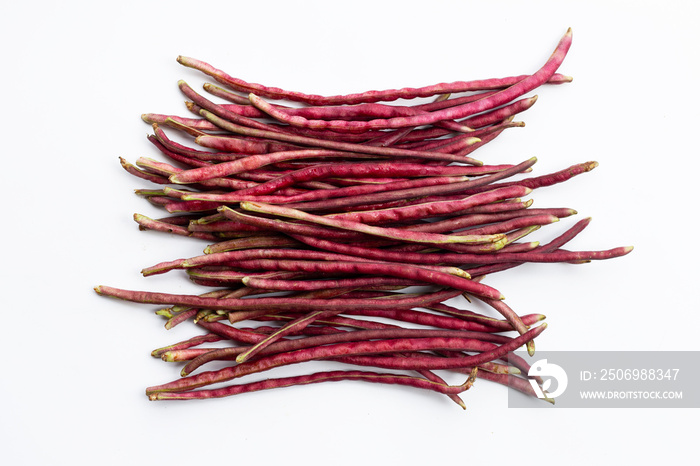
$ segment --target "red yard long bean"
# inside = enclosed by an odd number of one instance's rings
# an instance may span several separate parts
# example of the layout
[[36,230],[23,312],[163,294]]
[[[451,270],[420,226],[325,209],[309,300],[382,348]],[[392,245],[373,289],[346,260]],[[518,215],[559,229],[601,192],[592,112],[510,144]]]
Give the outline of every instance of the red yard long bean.
[[306,276],[299,280],[279,278],[270,278],[259,276],[248,275],[241,278],[241,281],[244,285],[255,288],[283,291],[301,291],[346,288],[361,288],[372,287],[380,285],[394,285],[415,286],[425,285],[425,283],[421,281],[400,278],[372,276],[355,278],[319,278],[315,280]]
[[[439,84],[417,88],[406,88],[394,90],[374,91],[369,91],[357,94],[329,96],[312,95],[249,83],[229,75],[223,71],[215,68],[204,62],[190,57],[180,56],[176,59],[182,65],[196,69],[212,77],[221,83],[235,90],[245,93],[255,92],[268,98],[288,100],[305,103],[311,105],[343,105],[424,97],[428,97],[440,94],[496,89],[512,86],[528,76],[525,75],[515,76],[506,78],[456,82],[447,84]],[[572,78],[562,75],[552,75],[549,79],[555,84],[570,82]]]
[[168,125],[169,121],[174,121],[184,126],[196,129],[202,131],[218,131],[218,127],[203,118],[185,118],[174,115],[168,115],[152,113],[146,113],[141,116],[146,123],[164,125]]
[[[544,63],[533,74],[323,96],[242,81],[202,61],[180,55],[177,62],[213,78],[225,87],[205,83],[206,98],[183,80],[178,81],[187,116],[151,112],[140,115],[153,131],[147,138],[164,161],[142,156],[133,164],[119,158],[123,171],[152,186],[134,190],[137,195],[170,214],[153,218],[134,213],[138,228],[175,235],[177,241],[206,241],[203,252],[142,267],[142,276],[168,273],[206,291],[183,294],[95,286],[98,295],[154,306],[168,329],[193,325],[201,334],[154,350],[152,355],[167,361],[187,361],[179,379],[145,390],[152,401],[218,398],[275,388],[347,380],[409,386],[443,394],[462,407],[466,406],[459,396],[477,380],[486,380],[535,397],[531,382],[543,384],[542,378],[528,376],[529,361],[514,352],[522,347],[534,354],[534,341],[546,327],[541,313],[520,314],[489,281],[491,275],[529,262],[579,264],[624,256],[632,250],[631,246],[597,250],[568,250],[563,247],[586,227],[591,218],[581,220],[550,241],[540,244],[540,230],[556,228],[559,220],[578,214],[573,208],[532,207],[537,188],[555,186],[599,166],[593,161],[575,164],[553,173],[537,174],[534,156],[517,164],[478,161],[471,154],[497,138],[508,137],[505,129],[526,124],[513,118],[544,98],[525,95],[545,84],[566,84],[573,79],[558,72],[573,40],[570,28]],[[357,367],[227,384],[234,379],[312,361]],[[443,370],[468,375],[466,382],[450,386],[438,372]],[[209,361],[219,361],[219,369],[192,373]],[[468,310],[473,297],[485,303],[485,311]],[[180,143],[169,137],[169,131],[177,132]]]
[[237,124],[266,131],[281,131],[278,127],[274,127],[265,123],[262,123],[255,119],[249,118],[230,111],[195,92],[185,81],[181,80],[177,82],[180,90],[199,107],[210,111],[220,117]]
[[226,387],[208,390],[200,390],[184,392],[157,392],[149,394],[149,400],[178,400],[215,398],[242,394],[261,390],[316,383],[349,380],[401,385],[433,391],[444,394],[455,395],[468,390],[474,382],[476,371],[464,384],[457,386],[452,386],[426,379],[412,376],[388,373],[382,373],[362,371],[325,371],[307,375],[293,376],[234,385]]
[[275,231],[290,234],[310,235],[317,237],[332,238],[344,240],[358,240],[371,237],[360,232],[345,230],[340,230],[326,227],[319,225],[315,225],[298,222],[290,222],[256,215],[252,215],[248,212],[239,211],[223,206],[218,209],[225,217],[235,221],[239,221],[268,231]]
[[216,237],[207,233],[199,232],[191,232],[185,227],[180,226],[152,219],[142,214],[134,214],[134,219],[142,229],[147,230],[159,231],[177,235],[197,238],[212,241],[216,241]]
[[179,155],[204,161],[215,162],[237,160],[244,155],[227,152],[215,152],[198,150],[178,143],[168,138],[164,130],[155,122],[152,126],[154,134],[148,136],[148,140],[165,155],[171,158],[173,154]]
[[282,195],[278,194],[262,195],[250,194],[246,188],[232,192],[220,193],[193,193],[183,196],[183,200],[198,201],[213,201],[227,204],[258,200],[262,202],[277,204],[295,204],[314,208],[312,202],[317,201],[322,205],[330,199],[356,199],[360,196],[366,196],[378,193],[393,192],[392,196],[400,196],[399,191],[414,190],[421,188],[429,188],[436,191],[450,190],[450,187],[438,188],[438,186],[467,182],[469,178],[462,176],[436,176],[432,177],[420,178],[376,184],[355,185],[332,189],[319,189],[293,195]]
[[253,93],[249,95],[252,104],[277,119],[294,126],[308,127],[315,129],[328,129],[336,131],[365,131],[373,129],[382,129],[412,127],[424,125],[446,120],[453,120],[473,115],[509,102],[518,97],[538,87],[548,81],[556,71],[563,61],[571,44],[571,31],[570,28],[560,41],[555,50],[545,64],[536,72],[501,91],[479,100],[461,105],[431,112],[408,117],[396,117],[385,119],[378,118],[368,121],[320,120],[309,120],[298,115],[287,115],[283,110],[274,107]]
[[181,349],[185,349],[200,345],[201,343],[216,342],[220,341],[223,339],[221,336],[211,333],[203,335],[196,336],[184,341],[180,342],[153,350],[151,354],[155,357],[160,357],[164,353],[171,350]]
[[[507,187],[490,190],[458,200],[439,201],[420,203],[403,207],[329,214],[325,218],[341,221],[349,221],[366,224],[375,224],[400,222],[410,220],[442,217],[456,211],[468,209],[475,206],[491,204],[510,199],[517,198],[530,194],[531,189],[520,185],[512,185]],[[286,206],[290,209],[299,208],[304,209],[305,205],[291,204]]]
[[[403,328],[388,328],[384,329],[373,329],[349,331],[343,331],[321,335],[311,336],[304,338],[287,339],[270,343],[267,347],[259,350],[258,355],[266,355],[280,353],[323,345],[364,340],[435,336],[444,337],[465,337],[478,339],[489,342],[502,344],[508,342],[511,338],[495,334],[464,330],[423,329]],[[249,347],[231,347],[209,351],[197,356],[183,368],[181,375],[185,376],[190,374],[207,362],[223,359],[231,356],[236,357],[251,348]],[[265,341],[268,336],[260,335],[257,343]],[[162,354],[164,349],[158,350],[158,355]]]
[[444,166],[427,166],[423,164],[409,163],[378,162],[373,164],[349,163],[316,165],[298,170],[255,187],[238,194],[258,195],[271,193],[281,188],[293,185],[300,182],[333,177],[370,177],[374,178],[385,177],[404,177],[461,176],[489,174],[509,167]]
[[[465,156],[446,153],[402,149],[393,147],[385,147],[323,139],[313,137],[260,130],[231,123],[203,109],[201,115],[222,129],[238,135],[265,138],[300,145],[352,153],[367,156],[403,157],[408,158],[448,162],[465,163],[481,166],[482,162]],[[196,142],[210,148],[212,143],[225,142],[225,138],[218,136],[201,136],[196,138]],[[465,140],[466,145],[479,143],[479,138]],[[172,182],[181,182],[179,178]]]
[[394,262],[406,262],[418,264],[453,264],[457,265],[470,264],[491,264],[521,262],[535,262],[546,263],[603,260],[628,254],[633,249],[630,247],[622,247],[599,251],[568,251],[562,250],[542,252],[533,251],[523,252],[501,252],[496,255],[480,254],[457,252],[423,252],[395,251],[351,245],[315,238],[300,236],[295,236],[299,241],[324,250],[375,260]]
[[[267,259],[259,259],[251,262],[252,267],[265,270],[281,270],[293,272],[306,272],[324,275],[343,274],[359,274],[383,276],[391,276],[416,282],[448,287],[479,295],[483,295],[495,299],[502,299],[501,293],[490,287],[456,275],[437,270],[403,264],[399,268],[395,265],[382,262],[326,261]],[[250,264],[242,264],[248,268]],[[317,289],[310,286],[308,289]],[[346,287],[342,285],[338,287]]]
[[341,357],[346,358],[352,356],[409,351],[444,350],[475,351],[475,355],[452,358],[429,358],[432,360],[418,360],[418,358],[400,358],[386,357],[377,367],[436,369],[447,369],[455,367],[473,366],[485,362],[490,362],[518,348],[538,335],[546,328],[547,324],[542,324],[500,346],[467,338],[446,338],[442,337],[422,338],[408,338],[388,340],[369,340],[358,342],[340,343],[270,355],[215,371],[204,372],[168,383],[147,388],[147,395],[162,392],[182,392],[260,372],[283,366],[315,360]]
[[[591,217],[578,221],[578,222],[546,245],[538,245],[532,252],[552,252],[557,250],[576,236],[591,222]],[[484,265],[478,267],[469,268],[469,273],[476,277],[482,277],[488,274],[509,269],[523,264],[523,262],[508,262],[504,263]]]
[[250,202],[242,202],[240,207],[249,211],[281,216],[314,223],[339,229],[364,233],[369,235],[411,242],[424,243],[485,243],[497,241],[503,238],[503,235],[449,235],[421,232],[412,232],[390,227],[378,227],[351,220],[337,219],[309,214],[295,209],[267,204]]
[[438,187],[410,188],[371,194],[366,196],[348,196],[336,199],[313,202],[301,202],[291,203],[286,206],[288,207],[306,211],[315,210],[336,210],[340,208],[383,203],[410,198],[419,198],[426,196],[448,195],[452,193],[461,193],[476,188],[488,186],[497,181],[510,177],[528,170],[535,164],[537,159],[534,157],[513,166],[499,171],[495,173],[457,183],[448,183]]
[[[265,297],[253,299],[227,298],[221,299],[179,294],[121,289],[107,286],[96,286],[95,291],[101,295],[132,302],[147,304],[172,305],[183,305],[218,310],[280,309],[285,310],[303,309],[312,310],[326,309],[330,303],[324,299],[284,297]],[[461,290],[449,289],[417,296],[412,296],[388,301],[356,299],[351,298],[334,300],[332,304],[334,308],[342,308],[347,311],[359,307],[392,309],[420,307],[452,298],[461,294]],[[499,294],[497,298],[503,297]]]
[[[365,264],[372,263],[380,265],[380,261],[364,258],[358,256],[314,250],[282,248],[277,249],[247,248],[247,249],[206,254],[185,259],[164,262],[142,269],[142,274],[146,276],[164,273],[174,269],[183,268],[195,268],[214,265],[229,265],[236,266],[246,261],[257,260],[297,260],[303,263],[314,263],[320,266],[319,262],[329,261],[329,268],[335,263],[346,262],[360,262]],[[434,263],[433,266],[423,268],[468,278],[462,271],[454,267],[444,267]]]

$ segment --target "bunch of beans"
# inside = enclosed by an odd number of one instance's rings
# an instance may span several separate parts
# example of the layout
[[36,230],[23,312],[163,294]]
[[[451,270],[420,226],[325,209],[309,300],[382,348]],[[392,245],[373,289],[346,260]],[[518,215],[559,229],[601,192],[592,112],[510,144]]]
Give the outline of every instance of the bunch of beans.
[[[523,126],[513,118],[535,104],[535,97],[523,97],[540,86],[568,83],[572,78],[556,73],[572,42],[569,29],[545,64],[535,74],[334,96],[311,95],[242,81],[200,60],[178,56],[180,64],[201,71],[221,85],[204,84],[208,98],[179,81],[191,116],[143,114],[154,131],[148,138],[168,161],[141,158],[133,165],[122,159],[124,170],[158,187],[136,192],[169,214],[156,220],[137,213],[134,217],[140,227],[207,242],[203,255],[158,263],[142,270],[144,277],[179,270],[204,289],[200,295],[183,295],[97,286],[99,295],[162,306],[156,313],[167,318],[166,329],[187,321],[200,329],[194,337],[153,351],[155,357],[184,364],[180,379],[146,389],[150,400],[212,398],[295,385],[346,380],[402,385],[438,392],[464,407],[459,395],[480,378],[534,396],[527,360],[514,352],[523,346],[534,355],[534,340],[546,327],[540,314],[519,315],[507,305],[501,292],[485,283],[489,275],[529,263],[581,263],[626,255],[630,246],[600,251],[570,251],[562,247],[586,227],[590,219],[583,219],[546,244],[525,239],[532,231],[577,213],[569,208],[531,208],[532,200],[521,199],[534,190],[560,183],[596,167],[595,161],[577,164],[554,173],[531,177],[534,158],[515,164],[487,165],[470,156],[509,127]],[[319,360],[329,361],[342,369],[239,382],[239,378],[284,366]],[[449,384],[440,371],[464,374],[464,383]],[[491,315],[464,309],[475,300],[483,302]],[[194,143],[187,145],[167,136],[166,129]],[[205,371],[200,368],[215,360],[224,367]]]

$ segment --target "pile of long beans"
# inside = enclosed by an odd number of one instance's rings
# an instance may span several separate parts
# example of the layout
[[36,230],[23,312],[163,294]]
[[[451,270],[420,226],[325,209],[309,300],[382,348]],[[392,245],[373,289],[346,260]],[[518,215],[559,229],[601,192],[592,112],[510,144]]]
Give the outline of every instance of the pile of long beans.
[[[533,105],[537,98],[524,95],[540,86],[571,82],[570,77],[556,73],[572,42],[569,29],[545,64],[535,74],[346,95],[320,96],[249,83],[193,58],[177,57],[180,64],[201,71],[223,86],[207,83],[204,88],[219,104],[195,91],[184,81],[178,82],[192,116],[186,117],[148,113],[141,117],[154,128],[149,138],[168,162],[141,157],[134,165],[121,158],[125,170],[160,187],[135,191],[169,213],[160,219],[134,215],[139,227],[207,241],[203,255],[159,263],[142,269],[145,276],[180,270],[206,290],[196,296],[96,287],[97,293],[134,302],[164,305],[156,313],[167,318],[166,329],[190,320],[202,330],[194,337],[153,351],[155,357],[184,363],[180,379],[146,389],[151,400],[211,398],[301,384],[348,380],[405,385],[443,393],[464,408],[459,395],[478,379],[494,381],[533,396],[526,360],[513,352],[523,346],[534,355],[534,340],[546,327],[540,314],[519,315],[507,305],[501,292],[485,283],[488,275],[532,262],[581,263],[627,255],[630,246],[601,251],[569,251],[562,247],[586,227],[590,219],[581,220],[547,244],[526,240],[529,233],[577,212],[568,208],[531,208],[532,200],[522,200],[534,190],[560,183],[594,168],[597,162],[580,163],[551,174],[532,176],[534,157],[517,164],[486,165],[470,155],[509,128],[524,125],[513,118]],[[228,384],[231,380],[285,366],[319,359],[339,364],[343,369]],[[463,309],[461,302],[481,300],[496,316]],[[467,380],[457,385],[448,384],[437,371],[462,372]],[[176,142],[166,134],[166,128],[194,141],[191,145]],[[199,368],[213,361],[228,361],[223,368],[203,372]]]

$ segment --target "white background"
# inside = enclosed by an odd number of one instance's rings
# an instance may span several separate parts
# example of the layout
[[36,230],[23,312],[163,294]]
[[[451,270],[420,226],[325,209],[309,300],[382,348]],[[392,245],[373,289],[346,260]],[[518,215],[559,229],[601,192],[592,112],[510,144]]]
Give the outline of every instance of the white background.
[[528,126],[509,130],[474,156],[489,163],[510,163],[538,156],[537,175],[589,160],[599,161],[599,168],[566,184],[533,193],[536,206],[575,207],[580,215],[540,230],[533,238],[547,240],[586,215],[594,221],[569,247],[573,249],[599,249],[632,244],[636,249],[625,258],[585,265],[530,265],[489,279],[519,313],[545,313],[550,328],[538,339],[538,348],[550,350],[698,350],[697,235],[698,95],[700,44],[697,1],[496,2],[445,1],[261,2],[149,2],[124,0],[110,5],[99,2],[4,2],[0,32],[2,51],[4,226],[4,275],[0,347],[4,364],[0,381],[0,453],[4,464],[273,464],[330,464],[520,462],[551,464],[673,463],[695,449],[696,410],[669,409],[649,410],[509,410],[505,388],[481,381],[465,395],[466,413],[437,394],[352,382],[301,387],[204,402],[149,402],[142,389],[177,378],[179,368],[148,356],[152,349],[189,337],[196,331],[186,324],[168,332],[153,308],[98,297],[91,289],[97,285],[176,292],[196,291],[181,274],[142,278],[138,271],[159,261],[199,254],[204,243],[138,231],[131,214],[158,215],[158,210],[133,194],[133,188],[150,187],[122,171],[117,158],[161,157],[145,138],[151,129],[139,119],[144,111],[188,115],[175,82],[182,77],[198,90],[206,79],[174,61],[179,54],[200,58],[246,80],[315,93],[330,94],[531,73],[543,63],[568,27],[574,28],[573,45],[560,71],[575,78],[570,85],[540,88],[536,105],[520,117]]

